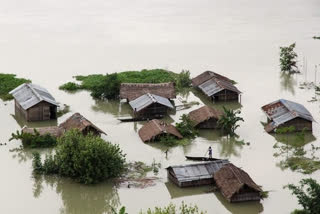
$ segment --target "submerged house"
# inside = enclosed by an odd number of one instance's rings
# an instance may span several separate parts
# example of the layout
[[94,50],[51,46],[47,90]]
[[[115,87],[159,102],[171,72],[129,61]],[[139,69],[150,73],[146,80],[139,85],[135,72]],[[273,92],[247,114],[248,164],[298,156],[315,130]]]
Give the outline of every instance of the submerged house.
[[224,197],[230,202],[256,201],[259,201],[261,198],[262,189],[256,184],[246,172],[230,163],[225,165],[220,169],[213,175],[215,183],[218,188],[221,192]]
[[238,101],[241,93],[234,85],[234,81],[233,81],[226,77],[211,71],[206,71],[196,77],[192,79],[192,83],[193,87],[199,88],[205,95],[209,97],[214,101]]
[[22,128],[22,133],[26,133],[35,134],[35,132],[38,132],[40,136],[43,136],[48,134],[54,137],[58,137],[62,136],[63,132],[63,130],[59,127],[55,126],[47,127],[31,128],[29,128],[25,126],[25,127]]
[[200,108],[190,112],[189,115],[190,120],[192,120],[194,124],[195,127],[201,129],[213,129],[218,128],[218,121],[220,117],[222,114],[223,113],[219,111],[208,106],[202,106],[204,107],[200,107]]
[[139,135],[142,141],[145,142],[155,141],[159,140],[160,137],[165,136],[172,136],[178,139],[182,139],[183,137],[176,128],[176,127],[172,125],[156,119],[154,119],[144,125],[138,132]]
[[37,85],[30,83],[24,83],[13,90],[9,93],[14,97],[15,107],[15,115],[21,115],[25,120],[30,122],[35,121],[43,121],[57,118],[57,110],[58,104],[52,95],[45,89]]
[[153,94],[147,93],[129,102],[129,105],[133,108],[135,117],[144,118],[149,118],[162,117],[167,114],[168,109],[174,109],[174,108],[169,99]]
[[229,161],[227,160],[218,160],[216,161],[206,162],[194,164],[174,166],[171,166],[167,168],[167,175],[170,180],[178,186],[181,187],[191,187],[205,185],[213,184],[214,183],[213,176],[216,172],[220,170],[224,165],[229,163]]
[[266,105],[261,108],[263,112],[267,115],[268,119],[268,123],[265,127],[265,129],[268,133],[273,132],[276,128],[281,127],[287,127],[291,126],[295,127],[295,130],[298,131],[306,130],[311,131],[312,129],[312,123],[314,120],[311,114],[303,105],[284,99],[279,100],[275,101]]
[[59,125],[59,128],[61,128],[63,132],[63,133],[69,130],[73,129],[77,129],[83,133],[85,135],[86,135],[90,132],[96,135],[106,134],[105,132],[96,126],[79,113],[75,113],[64,122]]

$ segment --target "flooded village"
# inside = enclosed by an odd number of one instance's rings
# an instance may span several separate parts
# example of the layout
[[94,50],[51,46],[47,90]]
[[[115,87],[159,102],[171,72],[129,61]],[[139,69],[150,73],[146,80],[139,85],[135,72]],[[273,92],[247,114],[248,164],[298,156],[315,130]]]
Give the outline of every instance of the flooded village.
[[[317,213],[316,207],[304,206],[293,191],[303,180],[307,182],[304,187],[320,180],[320,138],[319,113],[320,61],[319,57],[320,41],[312,37],[320,35],[320,4],[316,1],[284,0],[259,3],[249,0],[243,2],[195,1],[153,1],[117,2],[85,1],[65,3],[61,1],[40,3],[33,0],[18,10],[9,0],[0,3],[1,26],[0,43],[0,158],[2,173],[0,180],[2,208],[1,213],[146,213],[172,213],[153,211],[158,207],[179,210],[180,206],[199,209],[195,213],[232,213],[236,214],[287,213],[304,209]],[[319,203],[319,198],[315,197],[313,205]]]

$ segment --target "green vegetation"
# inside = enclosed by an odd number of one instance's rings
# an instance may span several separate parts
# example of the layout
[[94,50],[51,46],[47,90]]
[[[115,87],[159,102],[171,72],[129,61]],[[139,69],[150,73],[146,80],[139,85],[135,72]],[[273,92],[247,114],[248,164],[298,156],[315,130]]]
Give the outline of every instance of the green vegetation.
[[0,99],[1,99],[5,101],[13,99],[12,95],[9,94],[9,92],[17,87],[22,84],[31,82],[32,81],[22,78],[16,78],[16,75],[14,74],[4,74],[0,73]]
[[89,90],[94,98],[103,99],[114,99],[118,98],[120,86],[121,83],[157,83],[174,82],[177,90],[182,90],[183,88],[187,88],[191,86],[190,72],[184,70],[179,74],[161,69],[151,69],[153,70],[132,71],[128,71],[119,73],[105,74],[107,75],[97,74],[85,76],[75,76],[76,80],[82,82],[80,84],[69,82],[59,87],[59,89],[69,91],[75,91],[81,89]]
[[11,141],[15,139],[16,140],[21,140],[22,142],[23,147],[28,148],[45,148],[52,147],[56,146],[57,142],[57,138],[52,136],[49,134],[48,134],[41,136],[37,130],[35,128],[34,130],[34,134],[28,133],[24,133],[17,131],[16,133],[12,133],[12,137],[8,140]]
[[204,214],[207,212],[201,211],[200,211],[198,207],[195,205],[188,205],[183,202],[182,203],[178,209],[177,206],[171,203],[167,206],[162,208],[160,207],[155,207],[153,210],[149,208],[146,212],[141,211],[140,214]]
[[193,127],[195,127],[193,121],[191,121],[188,115],[184,114],[180,117],[181,122],[177,123],[176,122],[176,127],[179,132],[180,132],[183,137],[191,139],[196,137],[198,134],[197,130]]
[[319,39],[320,41],[320,36],[313,36],[313,39]]
[[286,185],[285,188],[288,188],[292,193],[294,195],[298,198],[298,203],[304,208],[301,210],[295,210],[291,213],[296,214],[319,214],[320,212],[320,185],[316,180],[309,178],[307,179],[302,179],[297,186],[293,184]]
[[64,115],[65,114],[69,113],[70,111],[70,106],[65,104],[64,103],[63,108],[62,108],[57,111],[57,117],[60,117]]
[[120,208],[119,211],[118,211],[113,208],[112,209],[112,214],[128,214],[126,213],[126,209],[124,206]]
[[58,141],[55,154],[53,155],[47,155],[43,163],[42,162],[39,153],[34,153],[33,162],[33,169],[36,174],[56,174],[62,176],[69,177],[79,182],[87,184],[92,184],[100,182],[110,178],[119,177],[123,172],[125,168],[125,156],[120,149],[118,145],[114,145],[92,134],[83,136],[81,132],[77,130],[70,130],[63,135]]
[[218,121],[218,126],[227,134],[231,136],[235,136],[235,131],[240,125],[236,124],[240,121],[244,121],[244,119],[242,117],[236,116],[242,112],[239,110],[229,110],[224,107],[223,106],[224,113],[220,118]]
[[291,74],[291,73],[295,73],[299,72],[297,70],[297,55],[294,49],[296,45],[295,43],[294,43],[287,47],[280,47],[280,67],[282,72],[287,72]]

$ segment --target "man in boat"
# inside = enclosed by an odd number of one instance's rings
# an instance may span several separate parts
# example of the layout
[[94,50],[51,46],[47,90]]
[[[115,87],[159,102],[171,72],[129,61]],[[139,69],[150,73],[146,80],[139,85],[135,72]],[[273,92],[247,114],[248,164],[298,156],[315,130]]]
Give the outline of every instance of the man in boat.
[[212,158],[212,149],[210,145],[208,149],[209,158]]

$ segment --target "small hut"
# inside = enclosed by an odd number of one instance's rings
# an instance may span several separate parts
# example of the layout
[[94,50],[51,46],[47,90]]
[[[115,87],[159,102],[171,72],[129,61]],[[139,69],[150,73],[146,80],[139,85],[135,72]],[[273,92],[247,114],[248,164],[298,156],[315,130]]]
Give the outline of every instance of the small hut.
[[207,71],[203,73],[192,79],[192,85],[195,87],[199,88],[206,96],[210,97],[214,101],[238,101],[241,93],[234,85],[234,81],[233,81],[228,78],[211,71]]
[[106,133],[92,123],[79,113],[75,113],[64,122],[59,125],[59,129],[60,128],[65,132],[72,129],[77,129],[81,131],[84,135],[86,135],[90,132],[96,135],[105,134],[106,136]]
[[214,174],[214,181],[224,197],[230,202],[256,201],[259,201],[261,198],[262,189],[256,184],[246,172],[230,163],[225,165]]
[[223,113],[219,111],[208,106],[202,106],[204,107],[200,107],[200,108],[190,112],[189,115],[190,120],[192,120],[194,124],[195,127],[201,129],[216,129],[218,126],[217,122],[222,114]]
[[139,131],[139,135],[143,142],[157,141],[160,137],[165,136],[172,136],[178,139],[182,139],[183,137],[176,128],[172,125],[156,119],[154,119],[144,125]]
[[57,110],[58,104],[55,100],[53,96],[45,89],[37,85],[30,83],[24,83],[13,90],[9,93],[14,97],[15,107],[15,115],[21,115],[25,120],[30,122],[35,121],[43,121],[57,118]]
[[314,120],[311,114],[303,105],[284,99],[279,100],[275,101],[266,105],[261,108],[266,115],[268,119],[268,123],[265,127],[265,129],[268,133],[273,132],[279,127],[287,127],[291,126],[295,127],[295,131],[300,131],[305,130],[312,131],[312,123]]
[[120,87],[120,98],[122,99],[126,99],[128,102],[136,99],[148,93],[160,96],[169,99],[173,99],[176,97],[174,83],[161,83],[157,84],[141,83],[122,83]]
[[22,133],[26,133],[35,134],[35,130],[41,135],[39,136],[43,136],[48,134],[54,137],[58,137],[62,136],[63,132],[64,131],[60,128],[56,126],[46,127],[33,128],[29,128],[25,126],[25,127],[22,128]]
[[206,162],[194,164],[185,165],[171,166],[167,168],[167,175],[170,180],[178,186],[181,187],[193,187],[197,186],[213,184],[214,183],[213,176],[217,171],[221,169],[224,165],[229,163],[229,161],[227,160],[218,160],[216,161]]
[[144,118],[153,118],[162,117],[167,114],[168,109],[172,109],[174,108],[170,101],[167,98],[152,94],[148,93],[146,94],[141,96],[129,102],[130,105],[134,111],[134,113],[135,117]]

